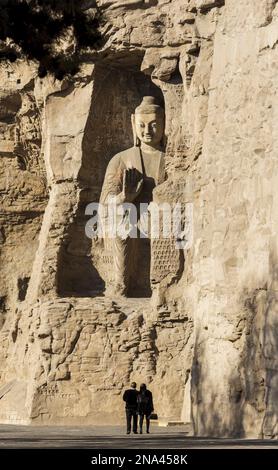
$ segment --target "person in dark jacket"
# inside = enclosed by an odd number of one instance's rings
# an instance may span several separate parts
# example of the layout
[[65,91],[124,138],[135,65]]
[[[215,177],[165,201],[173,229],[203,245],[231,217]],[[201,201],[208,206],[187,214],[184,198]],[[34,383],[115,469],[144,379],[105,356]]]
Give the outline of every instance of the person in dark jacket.
[[150,417],[152,412],[154,411],[152,394],[151,391],[147,390],[147,388],[145,384],[141,384],[140,387],[140,391],[138,394],[137,400],[138,406],[138,413],[140,418],[139,423],[140,431],[141,435],[143,431],[143,427],[144,415],[146,419],[146,432],[149,433],[150,425]]
[[126,414],[127,430],[127,434],[130,434],[131,430],[131,422],[133,418],[133,433],[137,435],[137,422],[138,418],[137,413],[137,397],[139,392],[136,389],[136,384],[137,383],[133,382],[131,384],[131,388],[125,391],[123,395],[123,400],[125,401],[126,405]]

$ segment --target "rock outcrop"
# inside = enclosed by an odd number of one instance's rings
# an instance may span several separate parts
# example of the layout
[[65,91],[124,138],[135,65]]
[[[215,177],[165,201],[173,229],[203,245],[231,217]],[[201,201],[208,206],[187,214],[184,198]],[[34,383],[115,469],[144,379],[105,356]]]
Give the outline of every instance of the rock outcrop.
[[[277,121],[277,87],[278,1],[271,0],[97,0],[104,21],[102,26],[103,48],[97,52],[88,52],[80,72],[71,79],[38,78],[36,65],[23,59],[15,63],[1,62],[0,122],[1,260],[0,291],[0,421],[8,423],[116,423],[123,417],[122,390],[133,380],[150,384],[158,416],[190,422],[196,436],[278,437],[277,294],[276,260],[278,256],[276,200],[278,196],[275,170],[278,133]],[[104,281],[97,268],[101,251],[85,234],[86,205],[99,199],[107,163],[117,152],[132,145],[131,114],[143,96],[151,93],[164,101],[166,118],[166,181],[154,190],[154,199],[161,202],[193,204],[193,241],[175,261],[168,244],[153,246],[153,261],[161,259],[156,265],[156,301],[146,298],[114,299],[104,295]],[[93,8],[93,2],[88,1],[87,8]]]

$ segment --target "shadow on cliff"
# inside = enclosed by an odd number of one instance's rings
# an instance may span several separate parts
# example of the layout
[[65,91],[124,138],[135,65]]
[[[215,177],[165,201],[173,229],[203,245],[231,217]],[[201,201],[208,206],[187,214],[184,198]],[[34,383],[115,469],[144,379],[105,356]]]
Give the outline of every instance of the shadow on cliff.
[[252,414],[248,416],[248,425],[249,429],[256,428],[256,433],[259,437],[272,439],[277,438],[278,432],[278,362],[277,358],[278,346],[278,299],[277,295],[278,285],[278,260],[275,251],[271,250],[269,258],[269,278],[265,285],[256,289],[247,296],[245,304],[247,313],[246,323],[245,342],[240,366],[240,370],[244,387],[244,406],[252,410]]
[[86,236],[84,228],[86,223],[85,209],[86,203],[84,204],[81,191],[81,196],[77,207],[74,219],[67,230],[59,251],[57,265],[57,287],[58,295],[62,296],[87,297],[91,297],[103,295],[105,285],[103,280],[93,264],[91,256],[92,241]]
[[[200,436],[242,438],[251,437],[277,439],[278,431],[278,362],[277,358],[278,344],[278,301],[277,297],[278,283],[278,262],[277,257],[272,250],[270,254],[270,264],[269,281],[254,290],[243,289],[239,297],[239,310],[243,313],[235,326],[235,335],[231,340],[239,354],[239,364],[230,364],[231,370],[229,378],[223,368],[223,379],[226,383],[226,393],[220,393],[222,383],[219,384],[219,393],[215,383],[209,383],[206,371],[202,365],[202,359],[206,353],[206,340],[200,338],[200,333],[197,331],[192,371],[192,418],[195,435]],[[219,357],[219,367],[223,367]],[[216,371],[216,375],[219,381],[219,375]]]
[[[233,378],[228,378],[228,388],[230,391],[229,395],[225,397],[218,392],[215,381],[209,382],[206,371],[202,368],[201,361],[202,354],[205,354],[205,349],[202,353],[195,348],[192,369],[191,390],[192,413],[191,413],[194,435],[201,437],[225,437],[234,438],[243,437],[241,402],[242,391],[241,391],[237,381]],[[204,347],[201,344],[201,349]]]

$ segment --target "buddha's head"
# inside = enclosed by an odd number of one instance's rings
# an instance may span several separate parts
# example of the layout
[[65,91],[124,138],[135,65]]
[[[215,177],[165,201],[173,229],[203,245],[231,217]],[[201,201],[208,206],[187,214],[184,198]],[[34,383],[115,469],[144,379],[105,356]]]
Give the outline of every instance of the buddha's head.
[[150,96],[145,96],[142,101],[140,105],[135,109],[135,113],[132,117],[133,130],[135,135],[135,141],[136,145],[140,145],[140,141],[149,146],[157,147],[161,144],[164,134],[164,128],[165,122],[164,111],[162,107],[156,103],[155,97]]

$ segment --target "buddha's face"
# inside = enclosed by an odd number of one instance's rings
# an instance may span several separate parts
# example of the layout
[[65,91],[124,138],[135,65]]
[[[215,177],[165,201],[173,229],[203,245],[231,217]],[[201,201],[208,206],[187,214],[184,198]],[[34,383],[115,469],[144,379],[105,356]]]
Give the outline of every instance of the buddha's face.
[[164,130],[164,119],[162,115],[158,113],[145,114],[143,113],[135,113],[135,126],[136,134],[139,139],[146,144],[151,146],[158,145],[161,141],[163,136]]

